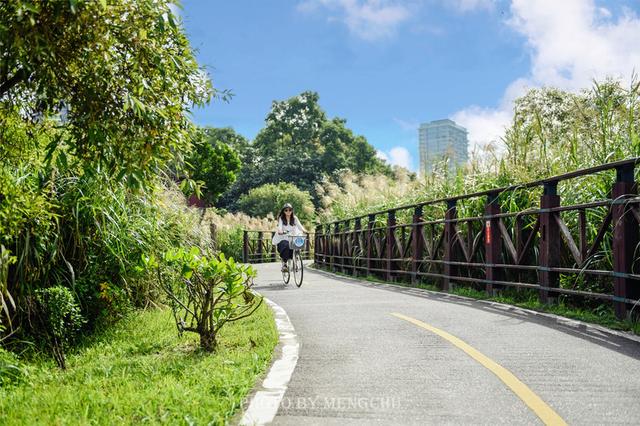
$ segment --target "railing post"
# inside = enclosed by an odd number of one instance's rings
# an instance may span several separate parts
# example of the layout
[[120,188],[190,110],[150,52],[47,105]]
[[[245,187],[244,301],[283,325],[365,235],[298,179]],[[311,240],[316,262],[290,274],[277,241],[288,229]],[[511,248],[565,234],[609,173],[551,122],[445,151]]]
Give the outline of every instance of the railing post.
[[617,274],[629,274],[633,272],[634,254],[639,241],[638,234],[639,230],[638,223],[631,211],[632,205],[627,204],[626,199],[637,194],[637,186],[634,176],[634,165],[616,168],[616,181],[613,185],[612,192],[613,203],[612,208],[613,240],[613,269],[615,274],[614,281],[614,297],[620,300],[614,299],[615,314],[618,319],[625,319],[628,313],[627,304],[619,299],[640,299],[640,281]]
[[372,263],[373,249],[373,229],[375,225],[375,215],[369,215],[368,218],[367,230],[366,245],[366,251],[367,255],[366,264],[366,270],[367,276],[371,274]]
[[[499,263],[503,263],[501,258],[502,254],[502,240],[499,227],[499,218],[487,217],[485,221],[484,237],[485,251],[485,260],[486,264],[485,277],[487,281],[499,281],[502,277],[502,270],[494,265]],[[498,201],[499,193],[492,193],[487,196],[487,202],[485,208],[485,216],[493,216],[501,213]],[[492,296],[496,289],[493,283],[487,282],[485,288],[488,295]]]
[[308,233],[306,233],[305,246],[305,254],[304,259],[311,259],[311,245],[310,243],[311,239],[311,235]]
[[249,255],[248,257],[249,244],[248,231],[244,229],[243,234],[243,262],[245,263],[249,263]]
[[327,256],[329,259],[329,270],[333,271],[333,234],[331,231],[331,225],[327,225],[327,230],[325,231],[327,236]]
[[413,217],[412,238],[412,250],[411,281],[413,285],[417,285],[419,281],[418,273],[420,264],[424,255],[423,228],[422,222],[423,208],[421,205],[415,208]]
[[444,243],[444,268],[443,291],[452,291],[451,279],[456,269],[449,263],[455,259],[454,258],[453,247],[454,243],[455,225],[451,221],[456,219],[457,213],[456,200],[447,200],[447,210],[445,216]]
[[[323,237],[322,225],[319,224],[316,226],[314,240],[315,240],[314,245],[314,262],[319,265],[321,264],[324,265],[324,245],[320,242]],[[322,256],[322,262],[320,260]]]
[[[274,262],[277,260],[276,253],[276,246],[272,244],[271,245],[271,261]],[[277,232],[273,231],[271,233],[271,238],[273,238],[269,241],[273,241],[272,240],[276,233]]]
[[350,233],[350,221],[346,220],[343,224],[341,244],[342,262],[341,261],[342,268],[342,272],[346,274],[345,270],[349,267],[351,263],[350,258],[351,260],[351,253],[349,250],[349,241],[352,236],[352,233]]
[[[336,260],[333,263],[333,271],[335,272],[338,268],[338,262],[342,266],[342,249],[341,244],[342,240],[342,236],[340,233],[340,222],[336,222],[333,229],[333,232],[336,237],[334,241],[334,251],[333,255],[336,256]],[[341,266],[340,270],[342,270]]]
[[386,281],[392,281],[394,277],[393,271],[395,271],[396,262],[392,260],[394,258],[395,236],[396,227],[395,229],[396,221],[395,210],[390,210],[387,215],[386,252],[387,257],[385,270],[386,270]]
[[545,183],[543,188],[543,192],[540,203],[540,232],[539,263],[540,270],[539,275],[540,286],[545,287],[540,290],[539,297],[540,303],[548,303],[550,298],[555,299],[546,288],[557,288],[559,285],[559,273],[550,271],[549,269],[557,266],[560,255],[561,241],[561,237],[559,227],[555,217],[558,213],[549,211],[550,208],[560,207],[560,198],[557,194],[557,181]]
[[258,233],[257,248],[258,262],[255,263],[262,263],[263,261],[263,246],[262,242],[263,232],[261,231],[259,232]]
[[341,261],[341,252],[340,243],[341,239],[339,234],[340,230],[340,223],[336,222],[334,225],[334,230],[333,251],[333,255],[335,258],[332,266],[332,270],[334,273],[337,269],[337,263]]
[[360,239],[359,237],[361,230],[361,218],[356,218],[355,220],[353,233],[352,236],[352,275],[357,278],[359,270],[358,267],[360,266],[359,257],[359,253],[361,253],[361,247],[359,247],[359,243]]

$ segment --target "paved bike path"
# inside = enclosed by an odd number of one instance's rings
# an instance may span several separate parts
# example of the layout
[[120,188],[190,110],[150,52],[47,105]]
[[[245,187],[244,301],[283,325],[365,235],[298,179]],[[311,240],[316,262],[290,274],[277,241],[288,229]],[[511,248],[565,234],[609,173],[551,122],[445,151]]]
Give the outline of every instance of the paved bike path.
[[568,321],[564,323],[517,310],[507,310],[481,302],[463,300],[414,289],[353,281],[306,268],[302,288],[283,285],[278,264],[256,265],[259,274],[254,288],[286,310],[296,330],[300,344],[299,360],[273,423],[283,425],[316,424],[540,424],[541,420],[530,407],[491,371],[447,340],[433,332],[392,315],[397,313],[424,323],[457,337],[509,371],[569,424],[638,424],[640,417],[640,343],[600,332]]

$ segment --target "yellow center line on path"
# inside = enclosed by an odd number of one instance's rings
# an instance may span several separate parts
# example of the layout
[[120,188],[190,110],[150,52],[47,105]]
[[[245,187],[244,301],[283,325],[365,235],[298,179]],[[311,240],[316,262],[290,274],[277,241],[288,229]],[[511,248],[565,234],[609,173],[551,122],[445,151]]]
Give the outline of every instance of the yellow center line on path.
[[548,405],[526,385],[522,382],[512,373],[460,339],[444,331],[416,319],[397,313],[392,313],[391,315],[409,322],[417,326],[432,332],[443,338],[453,344],[493,373],[513,391],[546,425],[566,425],[567,423]]

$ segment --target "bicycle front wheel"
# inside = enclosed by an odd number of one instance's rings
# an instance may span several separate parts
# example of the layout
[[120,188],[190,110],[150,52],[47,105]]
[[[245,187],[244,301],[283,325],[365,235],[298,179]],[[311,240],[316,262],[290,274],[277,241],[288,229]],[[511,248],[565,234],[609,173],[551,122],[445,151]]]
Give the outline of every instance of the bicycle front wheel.
[[294,265],[293,271],[294,273],[294,279],[295,283],[299,288],[302,284],[303,278],[303,264],[301,255],[300,250],[296,250],[293,257]]
[[282,271],[283,281],[286,286],[289,283],[290,279],[290,272],[291,268],[290,266],[292,262],[291,263],[291,260],[287,261],[287,267],[285,271]]

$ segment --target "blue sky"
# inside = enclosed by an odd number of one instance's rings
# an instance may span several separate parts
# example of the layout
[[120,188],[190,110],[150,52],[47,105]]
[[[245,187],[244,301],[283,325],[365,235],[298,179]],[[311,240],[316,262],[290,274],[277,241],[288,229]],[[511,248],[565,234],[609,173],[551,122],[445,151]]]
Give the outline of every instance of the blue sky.
[[589,86],[592,79],[610,75],[628,80],[634,70],[640,71],[640,25],[638,0],[397,0],[246,0],[228,1],[183,0],[181,15],[192,44],[196,49],[199,62],[208,68],[216,88],[232,90],[235,95],[229,104],[218,101],[193,113],[196,121],[200,125],[231,126],[248,138],[253,138],[263,125],[272,101],[285,99],[307,90],[318,91],[321,105],[330,117],[343,117],[355,132],[363,135],[392,163],[417,169],[417,127],[420,122],[449,117],[468,128],[473,147],[498,142],[502,130],[509,120],[513,99],[530,87],[549,85],[571,90]]

